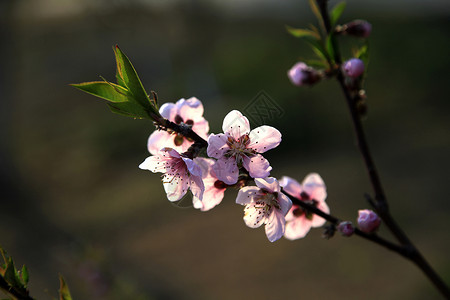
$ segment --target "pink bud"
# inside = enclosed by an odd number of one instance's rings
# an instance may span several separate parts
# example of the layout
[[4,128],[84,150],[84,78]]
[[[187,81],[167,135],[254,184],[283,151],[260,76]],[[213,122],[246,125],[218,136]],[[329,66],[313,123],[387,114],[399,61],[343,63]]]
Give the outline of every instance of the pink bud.
[[377,230],[381,223],[381,221],[377,214],[371,210],[366,209],[364,210],[359,210],[358,213],[358,218],[357,220],[360,230],[366,233],[371,233]]
[[353,58],[349,60],[345,62],[344,61],[343,67],[345,74],[350,77],[355,78],[359,77],[360,76],[364,73],[364,64],[362,60],[355,58]]
[[337,229],[342,235],[347,237],[351,236],[354,232],[354,227],[352,223],[353,222],[345,221],[340,223],[339,224],[337,228]]
[[288,72],[288,76],[291,82],[296,86],[311,85],[321,79],[320,75],[316,70],[302,62],[299,62],[293,66]]
[[366,38],[370,36],[372,28],[372,25],[368,22],[364,20],[355,20],[349,23],[348,23],[343,26],[345,28],[344,30],[345,34],[351,35],[357,37],[361,37]]

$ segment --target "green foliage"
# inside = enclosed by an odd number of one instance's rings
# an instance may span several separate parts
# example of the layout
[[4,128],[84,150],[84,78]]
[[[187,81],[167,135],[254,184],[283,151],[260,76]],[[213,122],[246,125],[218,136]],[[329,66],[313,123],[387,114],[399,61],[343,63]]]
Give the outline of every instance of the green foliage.
[[366,69],[369,63],[369,44],[367,40],[366,40],[364,44],[360,47],[353,50],[353,56],[362,60]]
[[341,2],[337,4],[336,4],[330,12],[330,21],[332,29],[334,27],[341,16],[346,6],[346,2]]
[[72,299],[68,286],[65,281],[63,277],[61,275],[59,276],[60,282],[60,288],[59,290],[60,300],[72,300]]
[[14,263],[13,259],[0,247],[0,251],[3,261],[0,267],[0,275],[8,287],[3,287],[13,291],[18,294],[23,295],[28,295],[27,285],[28,283],[28,272],[25,266],[22,267],[22,271],[17,270]]
[[134,118],[155,120],[160,117],[156,101],[154,97],[150,98],[146,92],[139,78],[135,69],[129,59],[120,49],[117,45],[113,48],[116,61],[116,76],[117,84],[112,83],[105,80],[103,81],[86,82],[78,84],[71,84],[76,88],[95,96],[109,101],[108,105],[112,112]]
[[312,30],[308,29],[299,29],[288,26],[286,26],[287,31],[292,35],[303,40],[309,44],[314,52],[322,62],[323,65],[327,65],[327,63],[330,59],[327,51],[322,43],[321,37],[316,27],[312,26]]

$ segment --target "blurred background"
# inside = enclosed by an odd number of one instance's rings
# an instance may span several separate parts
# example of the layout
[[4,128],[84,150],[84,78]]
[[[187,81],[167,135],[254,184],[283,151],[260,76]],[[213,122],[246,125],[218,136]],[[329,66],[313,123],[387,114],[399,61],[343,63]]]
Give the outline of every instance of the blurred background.
[[[19,265],[26,264],[30,271],[31,295],[42,300],[57,296],[59,273],[65,277],[75,299],[278,299],[294,298],[325,299],[439,299],[439,295],[416,267],[394,253],[356,237],[321,239],[322,229],[313,229],[306,238],[294,242],[282,239],[271,245],[262,229],[250,229],[243,223],[243,208],[233,202],[237,191],[228,191],[222,204],[211,211],[203,213],[192,208],[189,198],[177,206],[166,200],[159,175],[137,169],[147,155],[146,140],[154,128],[150,122],[130,119],[110,113],[103,101],[69,87],[69,83],[98,80],[100,75],[114,81],[115,65],[112,46],[118,44],[133,62],[147,90],[157,90],[161,104],[195,96],[202,100],[211,132],[220,133],[223,117],[232,109],[243,110],[262,89],[285,112],[269,122],[283,133],[283,141],[278,148],[267,153],[275,177],[286,175],[302,180],[310,172],[319,172],[327,183],[329,205],[333,214],[355,222],[357,210],[369,207],[362,194],[371,190],[355,141],[343,95],[334,81],[323,82],[312,88],[296,88],[289,83],[285,72],[299,60],[313,58],[313,53],[306,45],[286,33],[285,26],[304,27],[315,22],[306,0],[287,1],[251,0],[229,1],[159,0],[37,0],[33,1],[3,0],[0,4],[0,97],[1,101],[0,120],[0,243]],[[367,18],[373,25],[369,71],[366,84],[369,112],[365,125],[371,146],[394,216],[446,283],[450,282],[449,196],[450,106],[448,95],[450,4],[447,0],[411,1],[363,1],[349,0],[341,22]],[[358,40],[343,38],[344,49]],[[380,234],[392,238],[382,225]]]

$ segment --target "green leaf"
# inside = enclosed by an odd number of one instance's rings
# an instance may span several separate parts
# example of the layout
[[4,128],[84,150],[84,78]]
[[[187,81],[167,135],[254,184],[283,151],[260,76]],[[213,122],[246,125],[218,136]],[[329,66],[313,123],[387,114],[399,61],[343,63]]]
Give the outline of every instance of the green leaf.
[[118,102],[116,103],[107,103],[112,112],[115,113],[125,116],[134,118],[143,119],[148,119],[150,118],[148,112],[145,111],[142,107],[138,106],[133,103],[129,102]]
[[133,96],[133,99],[137,101],[141,106],[146,107],[152,106],[149,98],[139,78],[135,69],[128,58],[120,49],[117,45],[114,48],[115,58],[116,56],[117,72],[118,80],[119,84],[124,84],[128,89]]
[[72,300],[71,294],[70,293],[69,288],[62,276],[61,275],[59,276],[60,282],[60,288],[59,290],[60,300]]
[[4,278],[12,287],[19,288],[19,289],[24,287],[23,286],[18,273],[16,269],[13,261],[11,257],[9,257],[8,260],[4,276]]
[[320,39],[320,35],[313,31],[308,29],[299,29],[288,26],[286,26],[287,31],[292,35],[295,37],[302,38],[312,38],[318,40]]
[[355,51],[353,56],[362,60],[367,71],[367,67],[369,63],[369,44],[367,40],[366,40],[364,44],[358,49]]
[[21,271],[21,275],[22,281],[25,287],[27,286],[29,279],[29,275],[27,267],[24,264]]
[[97,81],[93,82],[86,82],[78,84],[70,84],[72,86],[97,97],[113,102],[124,102],[128,101],[128,96],[127,98],[128,91],[127,89],[119,85],[112,83],[104,81]]
[[321,27],[324,33],[325,31],[326,33],[326,29],[323,20],[322,15],[321,15],[319,7],[317,5],[316,0],[309,0],[309,3],[312,11],[318,20]]
[[309,66],[320,69],[325,69],[329,67],[327,62],[325,62],[322,60],[306,60],[305,63]]
[[328,55],[328,56],[333,63],[334,61],[335,51],[333,41],[333,33],[330,33],[327,38],[326,41],[326,48]]
[[332,29],[334,27],[341,16],[346,6],[346,2],[340,2],[334,6],[330,13],[330,21]]

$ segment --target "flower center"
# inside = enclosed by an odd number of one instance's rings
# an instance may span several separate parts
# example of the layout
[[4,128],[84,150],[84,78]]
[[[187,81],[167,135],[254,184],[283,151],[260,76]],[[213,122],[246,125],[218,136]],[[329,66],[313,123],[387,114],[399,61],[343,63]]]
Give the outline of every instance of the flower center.
[[[194,121],[190,119],[189,119],[185,121],[183,119],[180,115],[177,114],[174,119],[174,122],[179,125],[185,125],[191,128],[193,127],[194,123]],[[184,136],[180,134],[176,134],[174,138],[174,144],[177,146],[181,146],[183,143],[185,138]]]
[[226,151],[224,155],[226,157],[235,157],[238,164],[238,165],[242,164],[243,158],[244,156],[249,157],[255,156],[256,152],[256,151],[252,149],[247,147],[250,143],[250,139],[248,134],[246,134],[237,139],[236,139],[231,136],[228,136],[227,143],[228,147],[229,145],[229,150]]

